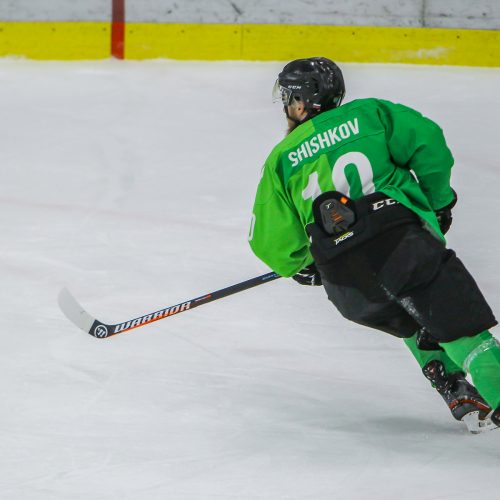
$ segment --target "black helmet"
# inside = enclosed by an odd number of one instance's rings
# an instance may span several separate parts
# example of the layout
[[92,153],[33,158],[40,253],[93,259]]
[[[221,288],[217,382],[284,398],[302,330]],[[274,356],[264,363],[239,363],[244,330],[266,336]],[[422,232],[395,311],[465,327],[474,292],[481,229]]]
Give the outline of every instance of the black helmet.
[[339,106],[345,94],[345,87],[341,69],[332,61],[323,57],[314,57],[310,58],[294,60],[287,64],[279,75],[273,91],[274,101],[281,100],[286,108],[295,99],[302,101],[308,114],[307,119],[322,112]]

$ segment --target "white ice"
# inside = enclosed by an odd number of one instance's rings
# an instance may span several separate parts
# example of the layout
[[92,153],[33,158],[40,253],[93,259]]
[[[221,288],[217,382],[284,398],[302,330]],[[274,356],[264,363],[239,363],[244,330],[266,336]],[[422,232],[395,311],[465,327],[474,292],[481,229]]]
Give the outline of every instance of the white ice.
[[[497,499],[500,464],[500,430],[474,437],[452,418],[438,394],[431,388],[400,340],[344,321],[319,289],[310,289],[282,279],[107,340],[97,340],[75,328],[59,311],[55,298],[61,287],[68,286],[89,312],[108,323],[118,323],[269,271],[252,254],[246,242],[249,217],[262,163],[286,127],[280,107],[271,105],[270,92],[281,63],[116,62],[56,63],[2,60],[0,64],[0,221],[1,395],[0,418],[0,498],[7,500],[171,500]],[[349,99],[375,96],[413,106],[442,125],[456,161],[452,184],[460,195],[449,240],[476,278],[494,310],[500,312],[499,264],[500,69],[344,64]]]

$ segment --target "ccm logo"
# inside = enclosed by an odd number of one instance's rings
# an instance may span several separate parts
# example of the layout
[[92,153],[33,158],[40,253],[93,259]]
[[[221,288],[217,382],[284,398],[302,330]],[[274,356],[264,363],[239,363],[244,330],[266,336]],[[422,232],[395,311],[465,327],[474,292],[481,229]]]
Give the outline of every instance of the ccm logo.
[[395,205],[400,203],[391,198],[387,198],[389,199],[382,200],[374,203],[372,203],[372,211],[376,211],[387,206]]

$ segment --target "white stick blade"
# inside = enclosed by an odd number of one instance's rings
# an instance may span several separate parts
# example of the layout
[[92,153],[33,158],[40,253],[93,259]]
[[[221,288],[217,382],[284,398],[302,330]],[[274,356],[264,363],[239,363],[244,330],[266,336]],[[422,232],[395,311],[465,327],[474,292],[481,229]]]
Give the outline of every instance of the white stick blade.
[[95,320],[91,315],[86,312],[69,291],[67,288],[63,288],[59,293],[58,298],[58,303],[61,310],[67,318],[79,328],[87,333],[90,331],[91,327]]

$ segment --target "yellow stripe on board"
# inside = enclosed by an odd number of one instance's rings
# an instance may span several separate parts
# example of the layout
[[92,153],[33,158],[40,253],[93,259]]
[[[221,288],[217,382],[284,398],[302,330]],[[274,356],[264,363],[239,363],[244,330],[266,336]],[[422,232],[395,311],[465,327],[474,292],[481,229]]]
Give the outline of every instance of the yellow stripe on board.
[[272,29],[262,26],[244,26],[244,46],[245,58],[254,59],[267,55],[267,47],[273,47],[280,55],[279,60],[287,60],[312,54],[321,54],[338,61],[433,64],[488,66],[500,66],[500,32],[496,31],[419,28],[319,26],[314,29],[310,26],[276,26]]
[[[314,55],[321,55],[343,62],[378,62],[436,64],[478,66],[500,66],[500,31],[483,30],[417,28],[277,25],[182,24],[128,23],[126,27],[125,54],[126,59],[138,59],[165,58],[187,60],[242,60],[283,61]],[[44,60],[99,59],[110,57],[111,24],[91,22],[0,22],[0,56],[12,55]]]
[[110,57],[110,47],[111,27],[110,23],[86,22],[2,22],[0,26],[0,56],[23,56],[31,59],[48,60],[68,60],[101,59]]
[[500,66],[500,31],[486,30],[381,27],[269,25],[172,24],[151,24],[129,23],[126,28],[127,44],[126,54],[129,59],[169,58],[173,59],[282,61],[314,55],[322,55],[342,62],[378,62],[489,66]]
[[218,24],[174,24],[126,23],[126,59],[135,59],[165,58],[187,60],[237,60],[244,59],[242,49],[242,25]]

